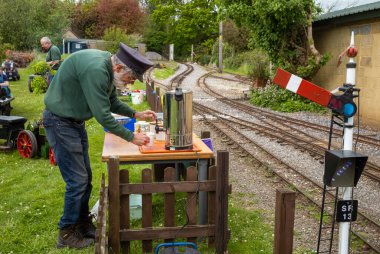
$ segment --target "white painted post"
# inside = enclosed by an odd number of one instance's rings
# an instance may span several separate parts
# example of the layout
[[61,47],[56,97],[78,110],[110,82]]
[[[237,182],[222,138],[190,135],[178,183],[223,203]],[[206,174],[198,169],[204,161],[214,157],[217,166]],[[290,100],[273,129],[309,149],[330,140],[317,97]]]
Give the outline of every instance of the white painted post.
[[191,62],[194,62],[194,47],[192,43],[191,48]]
[[62,54],[65,54],[65,40],[64,38],[62,43],[63,45],[63,50]]
[[[339,248],[338,254],[349,254],[350,238],[350,222],[339,222]],[[353,140],[354,118],[350,117],[345,119],[344,127],[343,146],[343,150],[352,150],[353,146]],[[356,84],[356,64],[353,57],[350,57],[349,62],[346,66],[347,70],[346,77],[346,83],[355,86]],[[343,192],[342,200],[352,200],[352,187],[341,187],[341,191]],[[354,32],[352,32],[351,37],[351,42],[350,47],[354,47]]]
[[169,53],[169,61],[174,61],[174,44],[170,44]]
[[220,21],[219,26],[219,66],[218,70],[220,74],[221,73],[223,72],[223,21]]

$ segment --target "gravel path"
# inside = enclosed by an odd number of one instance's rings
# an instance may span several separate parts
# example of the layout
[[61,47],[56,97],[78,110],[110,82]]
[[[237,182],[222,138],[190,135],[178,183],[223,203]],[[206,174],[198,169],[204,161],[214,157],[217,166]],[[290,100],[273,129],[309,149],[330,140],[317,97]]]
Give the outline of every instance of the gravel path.
[[[268,224],[274,226],[274,209],[276,188],[288,188],[283,182],[263,168],[258,167],[248,160],[237,156],[234,151],[230,151],[230,181],[233,187],[231,198],[233,204],[237,202],[239,206],[249,210],[254,209],[262,210]],[[311,207],[302,196],[298,194],[297,199],[294,241],[294,250],[315,250],[319,225],[319,209]],[[283,146],[263,136],[255,135],[255,141],[261,144],[279,157],[284,159],[289,164],[304,170],[305,174],[312,176],[315,181],[322,184],[323,166],[307,154],[303,153],[288,146]],[[181,87],[193,91],[193,101],[219,110],[223,108],[223,112],[254,122],[260,122],[260,120],[229,107],[206,94],[196,83],[199,77],[208,72],[200,66],[193,64],[195,70],[183,80]],[[380,185],[362,176],[354,193],[355,197],[359,200],[359,207],[371,211],[375,219],[380,223]],[[209,77],[206,81],[209,87],[230,98],[243,98],[243,92],[249,89],[249,85],[245,84],[240,81],[236,82],[228,81],[219,78]],[[330,115],[322,115],[303,112],[299,113],[285,114],[294,118],[329,126]],[[369,155],[371,161],[380,164],[380,151],[369,146],[358,144],[358,152]],[[217,133],[211,133],[215,150],[230,150],[227,145],[219,140]],[[202,130],[209,130],[198,117],[194,115],[193,127],[196,134],[200,135]],[[361,134],[380,136],[380,130],[361,127]],[[327,135],[316,132],[310,134],[322,139],[328,139]],[[175,75],[177,75],[185,70],[185,66],[181,64]],[[229,74],[214,74],[220,76],[235,78]],[[170,82],[171,78],[159,82],[166,84]]]

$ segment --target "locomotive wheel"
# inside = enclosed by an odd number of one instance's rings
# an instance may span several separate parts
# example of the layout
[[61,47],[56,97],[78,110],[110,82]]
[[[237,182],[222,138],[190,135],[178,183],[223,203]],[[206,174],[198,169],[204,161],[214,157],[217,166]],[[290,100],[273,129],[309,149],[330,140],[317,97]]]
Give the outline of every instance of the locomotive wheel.
[[20,155],[21,156],[25,158],[32,158],[36,156],[38,151],[38,146],[37,141],[35,136],[32,131],[27,130],[23,130],[18,134],[17,141],[17,149]]
[[51,147],[49,149],[49,160],[51,165],[56,166],[57,164],[54,153]]

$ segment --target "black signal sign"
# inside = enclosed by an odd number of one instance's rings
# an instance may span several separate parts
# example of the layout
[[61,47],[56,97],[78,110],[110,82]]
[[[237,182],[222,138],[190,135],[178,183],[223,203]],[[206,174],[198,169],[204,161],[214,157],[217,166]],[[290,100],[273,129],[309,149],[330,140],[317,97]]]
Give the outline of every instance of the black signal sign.
[[337,206],[336,222],[347,222],[356,221],[357,217],[358,201],[359,200],[339,200]]

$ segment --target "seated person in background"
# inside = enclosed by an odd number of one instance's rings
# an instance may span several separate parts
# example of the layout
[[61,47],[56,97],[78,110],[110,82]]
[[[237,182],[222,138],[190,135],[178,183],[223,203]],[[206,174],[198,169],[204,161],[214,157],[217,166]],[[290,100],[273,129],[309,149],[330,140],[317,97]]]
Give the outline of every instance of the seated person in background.
[[2,62],[2,67],[6,70],[13,70],[14,66],[14,62],[8,58],[7,57],[3,63]]
[[3,67],[0,67],[0,99],[3,99],[12,97],[11,90],[10,92],[9,82],[7,77],[4,71]]

